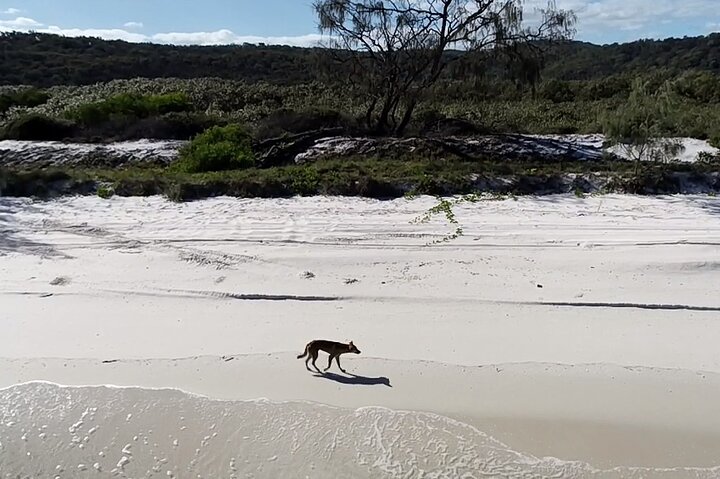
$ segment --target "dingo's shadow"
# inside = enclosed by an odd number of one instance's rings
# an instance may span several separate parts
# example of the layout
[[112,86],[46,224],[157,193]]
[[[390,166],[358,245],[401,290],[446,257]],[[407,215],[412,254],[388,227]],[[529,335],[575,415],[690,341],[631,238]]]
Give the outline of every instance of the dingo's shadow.
[[392,387],[389,378],[385,377],[369,377],[361,376],[346,372],[347,376],[334,373],[325,372],[323,373],[313,373],[314,377],[324,378],[344,384],[359,385],[384,385],[388,387]]

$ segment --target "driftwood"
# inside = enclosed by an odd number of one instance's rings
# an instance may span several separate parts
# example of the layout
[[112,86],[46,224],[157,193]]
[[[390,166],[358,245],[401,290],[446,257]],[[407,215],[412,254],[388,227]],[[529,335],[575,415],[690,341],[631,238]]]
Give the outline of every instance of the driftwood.
[[256,160],[259,166],[265,168],[293,164],[296,156],[310,148],[319,139],[340,134],[344,131],[342,127],[336,128],[327,128],[273,138],[264,140],[256,143],[253,147],[256,154]]
[[293,152],[297,163],[311,162],[318,159],[359,156],[387,157],[400,156],[415,153],[425,157],[452,155],[468,161],[477,161],[491,159],[516,161],[530,159],[540,159],[550,162],[581,160],[619,159],[613,155],[603,151],[601,143],[595,142],[577,142],[557,138],[504,134],[497,135],[453,136],[442,137],[436,136],[401,138],[383,137],[379,138],[363,137],[327,137],[319,139],[313,144],[304,143],[303,147]]
[[[325,158],[411,158],[415,156],[422,158],[456,157],[468,161],[495,160],[512,161],[532,159],[553,162],[580,160],[610,160],[618,158],[602,149],[602,138],[598,136],[578,137],[544,137],[517,135],[425,136],[400,138],[340,136],[347,132],[342,127],[325,128],[258,141],[253,145],[258,166],[265,168],[311,162]],[[19,168],[70,167],[114,168],[139,165],[166,166],[175,160],[184,141],[159,141],[146,144],[70,144],[47,142],[0,142],[0,167]]]

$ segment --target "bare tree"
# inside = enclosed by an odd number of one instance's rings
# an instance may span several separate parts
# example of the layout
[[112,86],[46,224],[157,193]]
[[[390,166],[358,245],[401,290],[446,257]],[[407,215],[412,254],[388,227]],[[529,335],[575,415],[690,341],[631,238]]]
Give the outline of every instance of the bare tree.
[[367,97],[366,122],[376,133],[401,135],[405,130],[419,101],[425,91],[439,80],[447,65],[472,51],[533,51],[539,49],[538,40],[558,40],[570,38],[574,33],[575,16],[571,11],[559,10],[552,0],[545,9],[539,10],[533,26],[527,26],[524,20],[523,0],[316,0],[314,4],[321,33],[327,36],[326,46],[336,60],[343,62],[350,73],[351,86]]

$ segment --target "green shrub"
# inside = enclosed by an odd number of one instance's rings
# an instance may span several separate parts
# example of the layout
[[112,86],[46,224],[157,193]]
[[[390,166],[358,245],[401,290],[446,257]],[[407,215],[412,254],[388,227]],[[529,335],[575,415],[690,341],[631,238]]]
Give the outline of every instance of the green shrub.
[[578,83],[578,92],[575,98],[579,100],[592,101],[596,101],[618,97],[623,98],[627,98],[632,87],[630,79],[627,77],[614,75],[610,77]]
[[59,141],[72,136],[75,128],[74,124],[69,122],[52,118],[39,114],[29,114],[17,118],[9,122],[0,134],[0,138],[5,139],[29,141]]
[[231,124],[223,127],[216,126],[195,137],[190,144],[181,150],[180,157],[174,166],[179,172],[194,173],[249,168],[254,166],[254,156],[251,143],[251,137],[241,125]]
[[548,100],[554,103],[572,102],[575,97],[574,93],[568,83],[560,80],[552,79],[542,84],[539,91],[539,97],[542,99]]
[[188,96],[183,93],[172,93],[161,95],[142,95],[131,93],[122,93],[101,101],[82,105],[67,113],[68,117],[85,125],[90,125],[107,121],[116,116],[136,118],[145,118],[172,113],[192,111],[193,106]]
[[156,114],[161,115],[169,113],[185,112],[193,110],[193,106],[188,96],[183,93],[171,93],[171,94],[148,96],[150,97],[145,97],[150,106],[149,110],[151,114]]
[[438,195],[442,193],[441,189],[433,176],[425,174],[421,174],[417,179],[417,182],[413,188],[412,193],[418,195]]
[[689,99],[704,103],[715,103],[720,102],[720,77],[713,73],[697,71],[692,71],[684,74],[673,82],[673,87],[676,93]]
[[108,199],[112,198],[115,194],[115,192],[113,186],[111,185],[103,184],[105,185],[100,185],[97,190],[97,196],[103,199]]
[[7,111],[11,108],[17,106],[30,108],[45,104],[49,100],[49,95],[44,91],[33,88],[28,88],[7,93],[0,94],[0,113],[3,113]]
[[716,135],[714,135],[714,136],[710,138],[709,143],[712,146],[720,149],[720,134]]
[[293,192],[298,195],[305,196],[311,196],[318,193],[320,178],[317,170],[307,167],[302,168],[290,171],[291,187]]

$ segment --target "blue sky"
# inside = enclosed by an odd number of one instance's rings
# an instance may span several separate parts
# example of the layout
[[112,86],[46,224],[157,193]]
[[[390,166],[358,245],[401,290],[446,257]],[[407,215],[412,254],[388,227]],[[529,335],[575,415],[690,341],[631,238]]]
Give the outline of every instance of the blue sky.
[[[310,0],[12,0],[0,0],[0,31],[44,31],[72,36],[85,35],[124,39],[131,41],[150,41],[162,43],[203,44],[258,42],[307,45],[317,41],[318,36]],[[598,43],[624,42],[642,38],[659,38],[701,35],[720,30],[720,0],[556,0],[558,7],[576,10],[579,18],[577,39]],[[545,0],[525,0],[529,10],[541,5]]]

